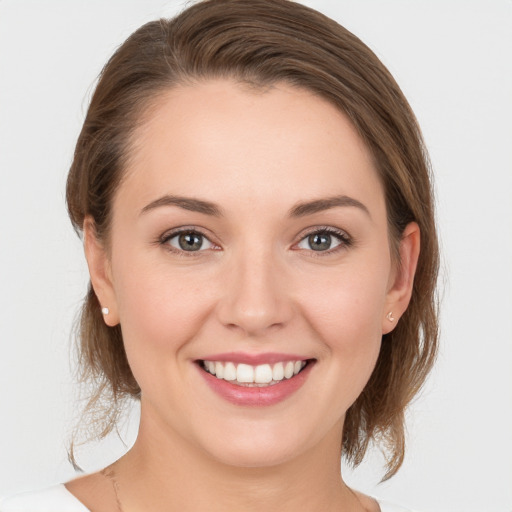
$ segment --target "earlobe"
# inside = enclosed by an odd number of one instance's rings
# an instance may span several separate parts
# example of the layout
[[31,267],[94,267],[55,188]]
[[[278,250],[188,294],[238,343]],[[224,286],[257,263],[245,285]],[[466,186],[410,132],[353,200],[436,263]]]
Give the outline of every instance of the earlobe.
[[92,286],[100,304],[105,323],[110,326],[114,326],[119,323],[119,319],[117,311],[117,306],[110,268],[110,260],[106,249],[96,236],[95,224],[93,218],[88,215],[84,221],[83,230],[84,249],[89,271]]
[[385,334],[393,330],[401,316],[407,308],[412,294],[415,274],[420,252],[420,229],[417,223],[411,222],[404,229],[400,243],[399,252],[400,258],[387,295],[385,314],[382,324],[382,333]]

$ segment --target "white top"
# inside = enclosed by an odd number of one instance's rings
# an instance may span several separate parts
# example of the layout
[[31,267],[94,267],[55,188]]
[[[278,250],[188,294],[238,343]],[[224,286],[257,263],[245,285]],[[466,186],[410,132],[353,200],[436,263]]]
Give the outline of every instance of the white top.
[[[91,512],[75,497],[69,492],[63,484],[59,484],[43,490],[23,493],[9,498],[0,499],[0,512]],[[413,512],[413,511],[378,500],[382,512]]]

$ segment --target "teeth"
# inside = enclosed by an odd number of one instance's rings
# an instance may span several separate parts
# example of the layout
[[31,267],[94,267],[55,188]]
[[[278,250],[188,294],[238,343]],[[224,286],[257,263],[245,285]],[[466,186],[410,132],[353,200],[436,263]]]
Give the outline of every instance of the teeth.
[[[229,362],[225,364],[224,369],[223,377],[224,379],[229,381],[233,381],[237,379],[237,369],[233,363]],[[216,365],[218,364],[220,363],[216,363]]]
[[284,377],[288,379],[292,377],[294,372],[294,363],[290,361],[291,362],[287,362],[284,368]]
[[216,362],[215,365],[215,373],[218,378],[221,379],[224,377],[224,365],[220,362]]
[[273,379],[273,372],[271,367],[269,364],[257,365],[254,372],[254,382],[263,384],[270,383]]
[[231,381],[236,384],[245,385],[263,386],[276,384],[284,379],[289,379],[298,374],[306,365],[306,361],[301,360],[295,361],[278,362],[272,365],[268,364],[263,364],[254,366],[241,363],[237,365],[233,362],[205,361],[202,362],[205,370],[220,379]]
[[284,377],[284,367],[283,363],[279,362],[280,363],[275,364],[272,370],[272,379],[276,381],[281,381]]
[[254,382],[254,376],[255,372],[253,367],[249,365],[243,364],[239,364],[236,371],[236,381],[243,383],[249,383]]

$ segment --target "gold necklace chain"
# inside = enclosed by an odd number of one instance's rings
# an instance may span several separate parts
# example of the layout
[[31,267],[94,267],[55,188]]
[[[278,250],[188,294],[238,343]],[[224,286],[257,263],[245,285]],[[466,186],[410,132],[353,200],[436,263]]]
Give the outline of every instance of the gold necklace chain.
[[364,511],[364,512],[368,512],[368,510],[363,503],[360,498],[358,494],[351,489],[353,488],[347,487],[352,495],[355,497],[358,503]]
[[[117,507],[117,512],[124,512],[119,496],[119,485],[117,481],[116,476],[114,469],[115,463],[103,469],[101,472],[112,484],[113,489],[115,494]],[[366,507],[364,506],[359,497],[350,487],[348,487],[349,491],[354,497],[365,512],[367,511]]]
[[121,503],[119,496],[119,485],[116,479],[114,468],[115,462],[113,464],[103,469],[101,472],[112,484],[113,489],[115,494],[117,507],[117,512],[124,512]]

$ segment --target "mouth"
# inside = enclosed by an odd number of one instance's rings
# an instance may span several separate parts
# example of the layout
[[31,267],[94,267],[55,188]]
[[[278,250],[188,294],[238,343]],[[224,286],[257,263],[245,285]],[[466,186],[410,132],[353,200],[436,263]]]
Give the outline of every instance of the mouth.
[[217,378],[215,379],[226,381],[236,386],[245,387],[256,387],[260,388],[274,386],[288,380],[292,379],[298,375],[314,362],[313,358],[304,360],[297,359],[295,360],[285,360],[272,363],[268,363],[253,365],[231,361],[198,360],[197,363],[202,370]]

